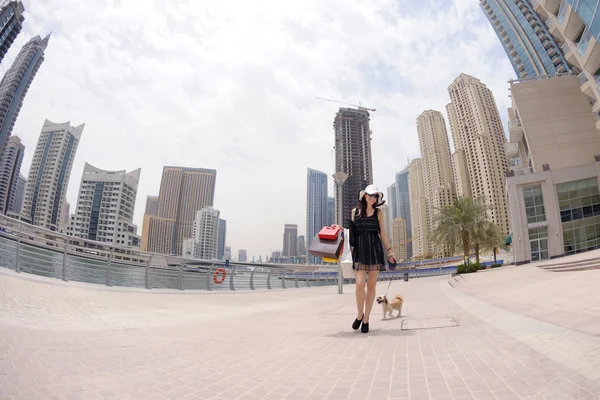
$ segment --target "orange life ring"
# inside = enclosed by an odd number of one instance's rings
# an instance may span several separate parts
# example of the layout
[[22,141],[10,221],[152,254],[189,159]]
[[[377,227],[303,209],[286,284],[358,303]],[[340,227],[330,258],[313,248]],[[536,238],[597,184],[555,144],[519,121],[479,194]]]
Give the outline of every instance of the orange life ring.
[[[226,277],[226,270],[223,268],[219,268],[214,272],[213,276],[213,280],[215,284],[219,284],[223,283]],[[222,274],[221,280],[217,278],[218,274]]]

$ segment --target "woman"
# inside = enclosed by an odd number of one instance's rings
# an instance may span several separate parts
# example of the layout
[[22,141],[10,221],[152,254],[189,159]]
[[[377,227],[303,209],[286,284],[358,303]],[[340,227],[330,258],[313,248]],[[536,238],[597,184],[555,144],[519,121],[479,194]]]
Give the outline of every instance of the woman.
[[356,331],[360,328],[363,333],[369,332],[369,319],[375,297],[375,293],[379,272],[385,269],[385,253],[387,253],[387,258],[391,264],[395,265],[396,261],[386,234],[384,216],[378,207],[384,204],[383,195],[375,185],[370,185],[359,193],[359,204],[352,212],[351,218],[356,224],[356,237],[352,253],[353,259],[353,268],[356,281],[356,295],[357,317],[351,327]]

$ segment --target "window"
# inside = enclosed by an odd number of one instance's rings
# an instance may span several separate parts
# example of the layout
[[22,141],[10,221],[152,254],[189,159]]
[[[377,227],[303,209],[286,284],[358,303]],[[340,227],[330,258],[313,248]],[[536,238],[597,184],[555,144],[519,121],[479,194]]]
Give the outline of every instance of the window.
[[527,221],[528,224],[546,221],[545,210],[543,202],[543,197],[542,193],[541,184],[537,184],[524,187],[523,192]]
[[600,247],[600,192],[598,186],[598,182],[596,178],[588,179],[556,185],[556,187],[563,231],[563,241],[565,254],[572,254],[587,251]]

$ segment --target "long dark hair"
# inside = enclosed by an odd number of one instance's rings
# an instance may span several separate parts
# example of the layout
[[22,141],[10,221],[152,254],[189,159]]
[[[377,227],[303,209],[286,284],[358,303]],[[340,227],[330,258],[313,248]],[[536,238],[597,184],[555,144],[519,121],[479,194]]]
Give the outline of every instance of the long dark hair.
[[[362,198],[358,203],[356,207],[358,211],[356,218],[366,217],[367,213],[367,205],[366,198],[367,194],[365,193]],[[377,194],[377,199],[375,204],[373,206],[375,214],[376,213],[379,207],[385,203],[385,201],[379,198],[379,194]]]

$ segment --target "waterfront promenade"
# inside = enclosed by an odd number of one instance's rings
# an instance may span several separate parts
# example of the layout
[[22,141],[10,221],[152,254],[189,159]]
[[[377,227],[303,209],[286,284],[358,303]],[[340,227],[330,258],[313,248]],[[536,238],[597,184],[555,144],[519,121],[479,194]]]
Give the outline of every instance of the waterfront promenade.
[[[600,336],[585,323],[562,323],[549,317],[553,310],[588,321],[600,315],[598,296],[579,296],[596,291],[600,271],[550,273],[532,266],[504,267],[454,279],[447,276],[393,282],[389,294],[401,293],[406,301],[402,318],[381,321],[381,308],[375,303],[369,335],[350,330],[355,315],[353,286],[347,285],[342,296],[332,287],[246,292],[199,292],[118,288],[49,279],[0,269],[0,399],[391,399],[600,399]],[[378,294],[385,292],[388,282],[378,284]],[[540,312],[532,304],[543,303]],[[525,300],[523,309],[515,305]]]

